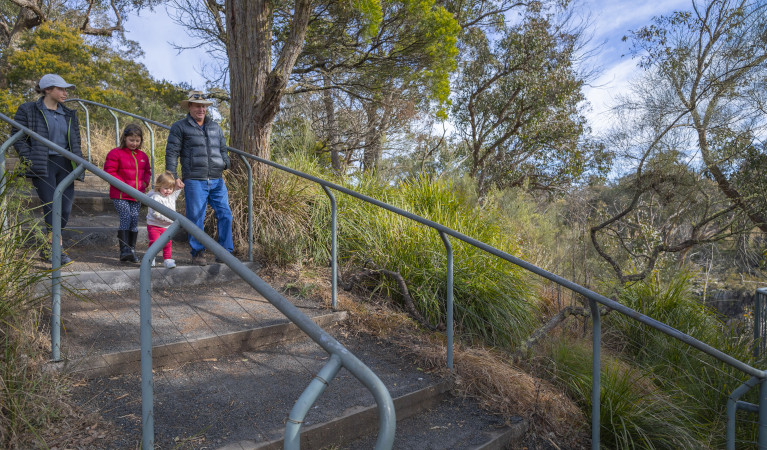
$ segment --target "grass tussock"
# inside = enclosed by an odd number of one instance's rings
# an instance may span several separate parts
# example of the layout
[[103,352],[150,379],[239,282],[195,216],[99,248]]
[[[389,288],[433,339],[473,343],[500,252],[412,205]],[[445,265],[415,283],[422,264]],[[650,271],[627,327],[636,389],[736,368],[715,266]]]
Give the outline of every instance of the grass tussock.
[[[298,177],[276,170],[270,170],[263,181],[253,184],[253,214],[255,249],[260,258],[283,267],[292,264],[320,264],[329,261],[330,218],[329,204],[325,195],[318,187]],[[240,165],[225,174],[230,194],[230,206],[235,217],[233,235],[236,252],[244,253],[248,247],[248,178],[243,166]],[[303,166],[311,165],[311,161],[304,161]],[[311,171],[311,166],[302,169]]]
[[[443,325],[446,317],[447,277],[447,262],[445,246],[438,232],[414,221],[343,194],[335,192],[338,208],[338,239],[339,261],[345,268],[347,278],[361,268],[385,269],[398,274],[404,279],[416,308],[433,327]],[[450,239],[454,252],[454,282],[455,322],[461,339],[512,348],[528,336],[537,322],[536,299],[531,279],[515,266],[461,241]],[[254,214],[256,250],[264,260],[284,266],[288,264],[328,265],[330,249],[330,207],[328,198],[320,186],[277,170],[270,170],[265,181],[254,185]],[[355,180],[345,180],[348,186],[356,191],[451,228],[509,253],[521,256],[522,251],[513,235],[499,226],[488,213],[477,207],[450,184],[432,177],[419,177],[391,187],[370,176]],[[247,177],[240,168],[230,176],[230,200],[235,218],[235,235],[237,252],[244,252],[247,247]],[[394,279],[382,276],[367,287],[399,302],[402,292]],[[302,171],[327,177],[312,158],[295,154],[287,164]]]
[[[618,350],[637,367],[655,377],[657,385],[665,391],[679,398],[678,403],[685,409],[689,429],[697,431],[700,440],[713,447],[724,447],[725,413],[727,399],[731,392],[747,380],[749,376],[726,364],[722,363],[682,342],[654,330],[649,330],[621,315],[610,315],[606,323],[610,330],[605,343]],[[703,305],[692,292],[693,274],[681,270],[666,279],[656,278],[632,285],[623,290],[619,298],[620,302],[671,326],[747,364],[755,364],[752,354],[752,341],[747,333],[734,333],[728,328],[715,311]],[[754,427],[739,426],[739,439],[751,440],[754,435]],[[756,390],[752,390],[743,400],[756,402]]]
[[[433,325],[444,323],[447,291],[447,261],[445,247],[437,231],[401,216],[345,196],[338,201],[341,218],[339,250],[347,266],[356,267],[374,266],[398,273],[407,281],[412,299],[421,313]],[[515,266],[470,245],[451,238],[454,255],[454,293],[456,326],[462,339],[508,348],[513,347],[533,329],[536,321],[536,300],[530,279]],[[362,180],[354,189],[404,210],[444,225],[509,253],[518,255],[522,253],[514,238],[503,230],[480,209],[474,206],[448,183],[432,177],[419,177],[390,187],[371,179]],[[400,294],[395,283],[390,279],[382,278],[375,289],[395,298]]]
[[[652,375],[602,352],[600,404],[601,444],[607,448],[650,449],[707,448],[705,441],[701,441],[685,413],[679,397],[665,391],[656,385]],[[550,364],[547,368],[549,375],[578,403],[591,422],[591,407],[592,377],[591,373],[592,355],[590,342],[580,340],[558,339],[550,343],[549,352]]]

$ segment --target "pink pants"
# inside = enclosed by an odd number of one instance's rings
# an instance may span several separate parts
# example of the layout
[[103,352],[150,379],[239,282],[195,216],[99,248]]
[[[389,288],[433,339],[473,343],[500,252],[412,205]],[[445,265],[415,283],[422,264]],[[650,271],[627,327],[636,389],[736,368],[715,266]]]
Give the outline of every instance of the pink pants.
[[[147,228],[150,246],[162,235],[166,228],[151,225],[147,225]],[[163,259],[172,259],[171,249],[172,245],[172,240],[169,240],[167,244],[163,248]]]

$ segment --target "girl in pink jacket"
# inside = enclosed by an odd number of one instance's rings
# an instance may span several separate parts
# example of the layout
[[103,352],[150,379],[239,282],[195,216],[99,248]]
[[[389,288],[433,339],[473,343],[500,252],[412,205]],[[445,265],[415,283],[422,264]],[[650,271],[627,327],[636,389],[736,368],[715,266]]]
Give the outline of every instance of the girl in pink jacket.
[[[104,170],[142,193],[146,192],[151,178],[151,168],[149,158],[140,148],[143,142],[143,133],[141,127],[135,124],[130,124],[125,127],[120,139],[120,146],[111,150],[108,154],[104,166]],[[139,263],[135,250],[138,232],[138,215],[141,204],[132,197],[111,185],[110,190],[110,196],[120,217],[120,223],[117,236],[120,248],[120,261]]]

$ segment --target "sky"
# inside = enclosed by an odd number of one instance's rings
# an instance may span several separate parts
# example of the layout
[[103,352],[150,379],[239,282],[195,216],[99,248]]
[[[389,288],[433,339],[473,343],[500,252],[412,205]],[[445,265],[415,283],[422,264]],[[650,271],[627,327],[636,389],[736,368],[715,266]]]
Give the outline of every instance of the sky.
[[[584,91],[591,106],[587,112],[587,118],[595,133],[605,129],[609,123],[609,108],[617,95],[627,91],[629,82],[640,72],[637,68],[637,61],[628,56],[629,42],[622,42],[622,37],[634,30],[650,23],[652,17],[667,14],[675,10],[689,9],[692,0],[578,0],[577,14],[589,21],[588,33],[592,34],[590,44],[596,48],[586,63],[589,67],[598,69],[598,74]],[[202,49],[185,50],[179,54],[170,43],[186,45],[192,42],[183,28],[173,23],[166,7],[157,7],[154,11],[144,10],[140,14],[129,17],[125,25],[127,38],[138,42],[146,54],[141,61],[155,78],[168,80],[175,83],[186,82],[199,89],[205,88],[205,79],[201,74],[202,70],[211,60],[209,55]]]

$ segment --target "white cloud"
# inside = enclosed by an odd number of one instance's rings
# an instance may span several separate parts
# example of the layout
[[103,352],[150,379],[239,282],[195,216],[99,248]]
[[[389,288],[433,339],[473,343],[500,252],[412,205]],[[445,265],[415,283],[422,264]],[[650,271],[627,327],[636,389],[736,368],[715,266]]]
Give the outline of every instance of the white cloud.
[[630,83],[636,76],[641,75],[641,70],[637,66],[637,61],[630,59],[626,59],[609,68],[597,79],[588,87],[584,89],[584,93],[591,106],[591,110],[587,112],[586,116],[595,134],[606,131],[610,124],[610,109],[614,104],[616,99],[619,94],[624,94],[629,91]]

